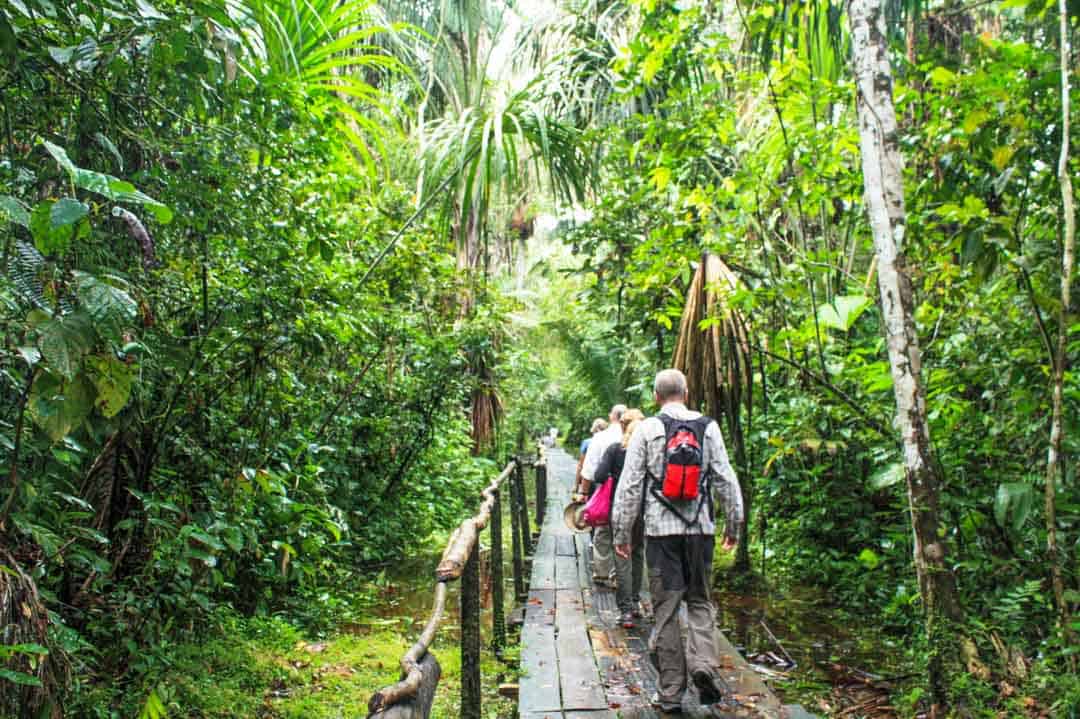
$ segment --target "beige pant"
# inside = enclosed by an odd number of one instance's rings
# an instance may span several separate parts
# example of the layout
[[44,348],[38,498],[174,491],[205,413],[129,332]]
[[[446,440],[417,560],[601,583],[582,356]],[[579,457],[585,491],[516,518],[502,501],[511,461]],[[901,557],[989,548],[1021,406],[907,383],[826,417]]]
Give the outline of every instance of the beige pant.
[[[699,671],[705,671],[714,677],[718,677],[718,653],[716,641],[716,612],[709,590],[713,537],[665,537],[649,538],[647,552],[651,596],[654,610],[655,626],[649,642],[650,651],[655,653],[659,670],[658,693],[661,707],[668,711],[680,706],[687,687],[688,677]],[[684,648],[678,613],[684,601],[687,609],[687,636]]]
[[615,582],[615,572],[613,538],[612,530],[610,524],[594,528],[592,539],[592,577],[594,581],[599,580],[610,582]]

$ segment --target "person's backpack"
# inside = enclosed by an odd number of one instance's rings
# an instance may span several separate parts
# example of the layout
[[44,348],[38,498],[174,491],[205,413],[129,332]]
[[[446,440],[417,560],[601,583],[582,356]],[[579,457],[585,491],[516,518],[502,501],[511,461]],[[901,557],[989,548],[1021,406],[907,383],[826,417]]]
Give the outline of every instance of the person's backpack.
[[[660,478],[653,478],[650,489],[655,498],[689,527],[698,521],[702,507],[707,504],[711,507],[711,492],[709,488],[709,474],[704,465],[704,434],[712,419],[704,416],[691,420],[681,420],[662,414],[658,416],[665,428],[664,459]],[[706,500],[698,503],[693,518],[687,518],[672,502],[690,502],[698,499],[702,494]]]

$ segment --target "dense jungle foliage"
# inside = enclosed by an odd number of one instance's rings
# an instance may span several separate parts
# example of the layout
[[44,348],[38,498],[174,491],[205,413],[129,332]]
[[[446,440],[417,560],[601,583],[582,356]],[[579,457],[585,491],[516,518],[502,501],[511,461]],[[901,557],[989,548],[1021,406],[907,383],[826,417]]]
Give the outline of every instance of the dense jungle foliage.
[[[652,409],[651,375],[671,363],[692,278],[706,252],[720,258],[734,278],[698,332],[740,316],[748,335],[728,348],[742,368],[725,376],[736,402],[708,408],[722,423],[753,511],[733,574],[717,581],[811,589],[901,649],[913,677],[892,698],[900,716],[924,713],[931,699],[923,668],[939,648],[926,639],[890,363],[864,188],[848,6],[827,0],[506,0],[187,0],[5,0],[0,5],[0,210],[3,228],[0,544],[0,717],[356,716],[417,629],[384,611],[403,556],[430,559],[510,452],[554,424],[572,448],[614,401]],[[929,432],[940,485],[939,532],[958,597],[949,707],[965,716],[1080,716],[1080,488],[1077,484],[1080,314],[1062,287],[1067,231],[1061,179],[1064,66],[1076,83],[1076,2],[890,0],[884,3],[906,193],[905,270],[913,284]],[[1059,463],[1048,473],[1056,361],[1063,367]],[[308,670],[308,640],[338,636],[325,671]],[[303,671],[323,692],[291,697],[282,680]],[[438,710],[454,717],[451,693]]]

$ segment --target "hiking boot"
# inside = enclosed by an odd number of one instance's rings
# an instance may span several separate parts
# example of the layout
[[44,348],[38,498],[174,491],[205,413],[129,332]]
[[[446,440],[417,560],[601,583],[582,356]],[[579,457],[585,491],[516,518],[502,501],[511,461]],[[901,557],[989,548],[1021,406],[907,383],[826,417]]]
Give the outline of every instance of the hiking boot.
[[625,629],[632,629],[636,626],[635,617],[635,613],[631,611],[625,611],[621,613],[620,621],[621,626]]
[[692,677],[693,681],[699,692],[700,698],[700,703],[707,706],[721,702],[724,697],[724,692],[718,684],[712,674],[704,669],[693,672]]
[[672,705],[661,701],[658,693],[654,692],[650,698],[651,705],[660,712],[661,718],[674,717],[682,715],[682,705]]

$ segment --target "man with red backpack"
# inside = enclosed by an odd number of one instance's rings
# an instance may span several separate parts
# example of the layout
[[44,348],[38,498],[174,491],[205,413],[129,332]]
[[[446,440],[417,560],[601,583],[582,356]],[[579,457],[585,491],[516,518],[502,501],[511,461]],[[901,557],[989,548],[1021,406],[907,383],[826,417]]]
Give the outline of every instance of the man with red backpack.
[[[700,692],[702,705],[720,702],[724,694],[715,639],[715,608],[710,597],[711,566],[716,528],[713,495],[724,505],[725,523],[722,547],[729,551],[736,546],[743,520],[743,503],[737,477],[730,463],[719,427],[714,420],[686,408],[687,382],[682,372],[669,368],[657,374],[654,385],[655,400],[660,407],[658,415],[643,421],[629,442],[624,467],[616,489],[612,517],[615,551],[624,558],[630,555],[633,523],[644,512],[648,574],[656,626],[650,639],[650,656],[659,673],[658,692],[654,701],[664,713],[680,713],[688,675]],[[679,610],[684,601],[687,608],[688,629],[685,651],[679,625]]]

